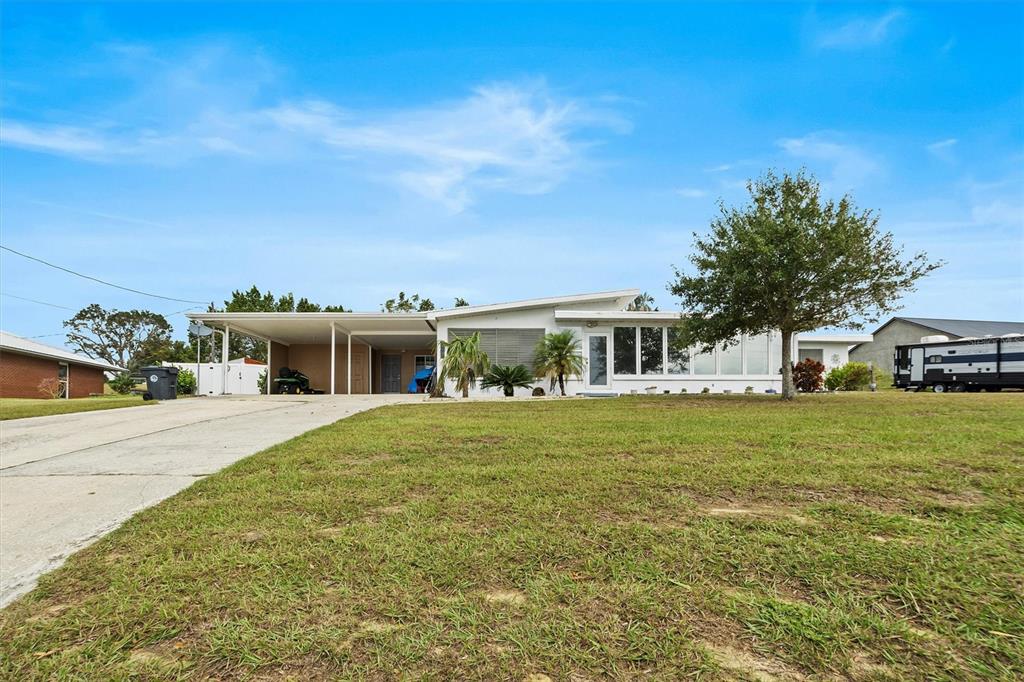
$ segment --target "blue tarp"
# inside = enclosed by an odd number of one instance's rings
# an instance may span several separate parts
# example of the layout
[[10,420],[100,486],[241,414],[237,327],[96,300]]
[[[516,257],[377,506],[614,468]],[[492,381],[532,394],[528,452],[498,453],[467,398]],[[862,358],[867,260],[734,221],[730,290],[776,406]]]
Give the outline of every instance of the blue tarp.
[[433,367],[426,367],[414,373],[414,374],[409,384],[407,389],[409,393],[418,393],[418,384],[421,382],[425,384],[429,379],[434,369]]

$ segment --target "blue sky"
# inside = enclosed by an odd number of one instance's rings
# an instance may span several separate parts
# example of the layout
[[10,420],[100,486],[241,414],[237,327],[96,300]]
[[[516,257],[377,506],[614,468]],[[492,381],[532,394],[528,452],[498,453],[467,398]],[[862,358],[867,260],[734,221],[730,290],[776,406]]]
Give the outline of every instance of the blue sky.
[[[665,288],[674,264],[686,265],[693,231],[704,231],[719,201],[742,203],[744,181],[766,169],[810,169],[833,197],[849,191],[860,206],[877,209],[900,243],[949,262],[905,299],[904,315],[1024,320],[1024,6],[1018,3],[531,5],[144,4],[3,4],[0,199],[3,244],[91,275],[177,298],[222,301],[232,289],[252,286],[371,311],[400,289],[428,296],[443,307],[460,295],[475,303],[630,287],[651,291],[662,308],[676,307]],[[3,253],[1,325],[7,331],[60,343],[61,324],[73,311],[22,301],[26,297],[76,310],[91,303],[175,313],[188,305],[155,300],[92,284]]]

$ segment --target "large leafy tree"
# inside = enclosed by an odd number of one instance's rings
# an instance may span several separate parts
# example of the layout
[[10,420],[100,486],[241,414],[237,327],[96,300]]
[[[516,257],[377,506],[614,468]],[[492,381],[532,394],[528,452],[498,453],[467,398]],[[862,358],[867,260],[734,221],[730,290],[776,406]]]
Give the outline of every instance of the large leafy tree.
[[583,361],[580,344],[572,330],[547,333],[539,342],[535,351],[534,368],[536,376],[550,379],[550,390],[553,392],[556,381],[562,396],[566,396],[565,387],[565,381],[567,377],[581,377],[583,372]]
[[477,378],[487,373],[490,368],[490,361],[488,355],[480,347],[480,333],[475,331],[472,335],[455,338],[444,344],[444,355],[438,377],[438,384],[442,393],[445,382],[450,379],[455,381],[457,390],[461,392],[464,398],[468,397],[469,389],[475,382]]
[[898,307],[899,297],[914,288],[915,282],[943,264],[920,252],[906,259],[891,233],[879,231],[876,212],[858,209],[847,195],[836,201],[821,198],[819,182],[804,172],[779,176],[771,172],[747,185],[752,201],[738,208],[720,207],[721,214],[712,221],[708,236],[695,235],[694,254],[690,259],[697,272],[688,275],[677,269],[668,290],[681,298],[686,313],[681,325],[680,343],[708,349],[719,343],[730,344],[741,334],[759,334],[776,330],[782,334],[781,364],[783,379],[782,399],[791,399],[795,394],[790,357],[795,334],[820,328],[838,326],[859,329]]
[[67,330],[67,345],[90,357],[133,370],[139,367],[162,360],[165,353],[172,345],[170,338],[172,327],[163,315],[146,310],[107,310],[95,303],[81,310],[72,318],[63,323]]
[[389,299],[382,304],[381,311],[390,313],[395,312],[422,312],[436,309],[430,298],[422,298],[417,294],[407,297],[405,291],[400,291],[396,297]]

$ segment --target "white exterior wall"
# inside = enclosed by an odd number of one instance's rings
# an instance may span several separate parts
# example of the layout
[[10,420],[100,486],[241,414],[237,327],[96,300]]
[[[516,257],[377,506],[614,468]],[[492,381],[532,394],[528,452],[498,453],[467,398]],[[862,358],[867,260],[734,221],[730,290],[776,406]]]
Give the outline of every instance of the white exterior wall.
[[167,366],[172,366],[182,369],[187,369],[195,374],[197,379],[197,395],[219,395],[223,393],[235,395],[259,395],[258,380],[260,374],[266,370],[266,365],[245,363],[240,361],[230,361],[228,365],[227,380],[227,388],[223,391],[224,374],[221,363],[203,363],[198,365],[194,363],[163,363]]
[[825,366],[825,373],[834,368],[845,365],[849,360],[849,350],[850,344],[847,342],[829,342],[809,340],[799,340],[798,347],[801,354],[799,354],[796,361],[798,362],[804,358],[803,351],[810,350],[822,350],[822,361]]
[[[720,358],[716,352],[716,373],[707,375],[677,374],[612,375],[608,387],[590,387],[578,379],[566,380],[566,394],[573,395],[584,392],[629,394],[647,392],[650,386],[655,393],[680,393],[685,388],[687,393],[700,393],[705,387],[715,394],[724,392],[743,393],[748,385],[758,394],[770,389],[781,392],[781,374],[721,374]],[[568,322],[557,323],[554,307],[487,313],[469,316],[437,319],[437,333],[439,341],[447,341],[450,329],[471,328],[543,328],[546,333],[568,329],[574,331],[586,359],[585,334],[602,333],[608,335],[608,364],[610,372],[614,364],[614,326],[664,327],[673,325],[669,321],[611,320]],[[776,333],[771,342],[768,360],[769,369],[781,366],[781,340]],[[479,397],[503,397],[500,389],[485,390],[477,388],[471,390],[471,395]],[[572,310],[609,310],[607,304],[574,304]],[[550,387],[546,380],[538,380],[535,386],[540,386],[547,392]],[[446,387],[447,395],[456,395],[452,381]],[[530,395],[530,389],[516,389],[516,395]],[[797,355],[797,344],[793,343],[793,356]],[[743,366],[746,371],[746,355],[744,351]],[[694,370],[692,360],[688,371]]]

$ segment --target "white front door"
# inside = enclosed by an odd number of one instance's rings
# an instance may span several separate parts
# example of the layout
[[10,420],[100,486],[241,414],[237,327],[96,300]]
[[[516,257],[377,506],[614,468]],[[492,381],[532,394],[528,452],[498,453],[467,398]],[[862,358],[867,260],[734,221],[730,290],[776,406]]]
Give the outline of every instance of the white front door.
[[604,333],[600,334],[585,334],[585,383],[588,388],[608,388],[610,384],[609,357],[609,334]]
[[912,348],[910,356],[910,377],[911,381],[922,381],[924,373],[924,349],[919,347],[917,348]]

